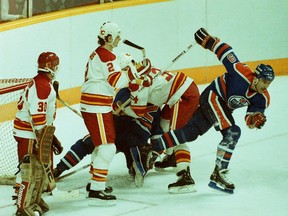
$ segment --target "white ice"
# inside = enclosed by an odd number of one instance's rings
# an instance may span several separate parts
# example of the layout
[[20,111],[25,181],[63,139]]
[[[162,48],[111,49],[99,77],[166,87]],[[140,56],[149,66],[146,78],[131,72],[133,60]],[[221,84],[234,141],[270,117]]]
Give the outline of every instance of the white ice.
[[[109,216],[128,215],[126,216],[143,215],[172,216],[176,215],[227,216],[288,216],[288,210],[288,130],[287,126],[288,118],[288,93],[287,88],[288,76],[277,77],[269,89],[271,100],[271,106],[266,110],[267,122],[261,130],[251,130],[246,127],[244,121],[245,107],[235,111],[234,115],[236,122],[242,129],[242,135],[234,152],[230,165],[230,178],[236,186],[235,193],[231,195],[207,187],[210,175],[214,167],[215,153],[217,145],[221,139],[220,133],[216,132],[213,128],[204,135],[189,145],[192,153],[191,173],[196,183],[197,192],[186,194],[169,194],[167,188],[168,184],[176,181],[177,177],[173,171],[160,173],[153,170],[147,174],[143,188],[136,188],[132,179],[129,175],[126,167],[124,155],[120,153],[116,154],[110,168],[108,184],[113,186],[113,192],[117,197],[117,205],[110,207],[102,207],[88,206],[88,201],[85,197],[85,186],[90,177],[87,169],[80,172],[57,183],[57,187],[62,190],[66,190],[80,188],[80,198],[73,200],[56,201],[52,196],[45,196],[45,200],[50,206],[50,211],[44,215],[51,216],[98,215]],[[56,123],[57,135],[65,147],[65,151],[54,159],[56,164],[69,149],[72,144],[87,133],[81,118],[66,108],[58,110]],[[0,186],[1,190],[0,199],[0,216],[12,215],[16,210],[11,199],[13,191],[11,186]],[[91,157],[87,156],[76,168],[89,163]],[[201,85],[199,90],[203,90],[206,85]]]

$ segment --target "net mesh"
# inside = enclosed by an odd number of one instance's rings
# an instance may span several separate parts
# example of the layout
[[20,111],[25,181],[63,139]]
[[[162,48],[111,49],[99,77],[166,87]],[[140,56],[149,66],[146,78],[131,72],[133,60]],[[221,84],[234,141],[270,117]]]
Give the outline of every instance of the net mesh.
[[17,111],[17,102],[19,99],[21,93],[25,87],[31,79],[29,78],[24,78],[18,79],[0,79],[0,135],[1,133],[0,140],[0,144],[1,148],[0,155],[0,184],[13,184],[15,181],[15,174],[18,170],[17,143],[13,136],[13,123],[14,117]]

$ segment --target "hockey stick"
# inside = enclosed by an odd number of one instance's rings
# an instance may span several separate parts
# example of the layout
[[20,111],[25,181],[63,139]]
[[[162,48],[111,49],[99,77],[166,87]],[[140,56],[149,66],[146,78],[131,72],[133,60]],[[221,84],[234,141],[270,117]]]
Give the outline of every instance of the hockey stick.
[[82,118],[82,117],[81,113],[77,111],[77,110],[73,108],[66,102],[60,97],[59,92],[59,83],[58,81],[54,81],[53,83],[53,87],[56,93],[56,98],[64,105],[72,111]]
[[[61,200],[74,199],[80,196],[80,194],[79,190],[75,190],[67,191],[59,190],[56,185],[56,182],[49,164],[40,161],[42,165],[45,175],[48,180],[48,185],[51,191],[51,193],[56,200]],[[38,137],[38,133],[36,129],[35,130],[35,125],[33,120],[32,115],[28,106],[28,100],[24,101],[24,105],[27,110],[29,115],[30,115],[30,121],[33,132],[35,134],[36,142],[36,143],[38,147],[40,146],[40,142]]]
[[57,178],[56,177],[56,182],[57,182],[72,175],[85,169],[89,167],[90,165],[90,163],[85,165],[84,166],[79,168],[64,175],[60,176]]
[[126,39],[125,40],[124,38],[123,43],[134,48],[138,49],[142,51],[143,60],[144,62],[144,66],[146,66],[146,60],[145,62],[146,57],[146,53],[145,48],[142,47]]
[[[177,61],[184,55],[188,52],[189,52],[192,47],[197,43],[195,42],[194,42],[191,44],[179,54],[163,69],[161,69],[159,73],[158,73],[152,78],[154,79],[156,78],[164,72],[166,71]],[[118,115],[120,111],[128,105],[134,98],[133,96],[132,98],[130,94],[130,98],[127,100],[115,111],[114,112],[115,115]],[[138,91],[138,93],[142,91],[145,87],[143,85]]]

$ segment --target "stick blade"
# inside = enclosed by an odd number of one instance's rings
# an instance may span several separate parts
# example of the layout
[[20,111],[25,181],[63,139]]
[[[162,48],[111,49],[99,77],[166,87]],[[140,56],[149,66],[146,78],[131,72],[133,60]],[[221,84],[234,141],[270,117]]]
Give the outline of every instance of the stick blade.
[[124,38],[123,43],[127,45],[135,48],[140,50],[144,50],[144,48],[126,39],[125,40]]

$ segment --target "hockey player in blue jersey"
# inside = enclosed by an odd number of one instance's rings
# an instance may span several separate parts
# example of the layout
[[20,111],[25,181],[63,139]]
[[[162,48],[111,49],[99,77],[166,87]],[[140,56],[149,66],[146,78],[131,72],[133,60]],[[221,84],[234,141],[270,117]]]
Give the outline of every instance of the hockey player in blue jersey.
[[183,128],[167,132],[160,137],[152,141],[154,150],[159,151],[181,144],[195,140],[200,135],[204,135],[213,125],[217,131],[220,131],[223,137],[217,148],[216,165],[210,179],[209,186],[229,193],[233,193],[235,186],[227,177],[229,163],[236,145],[240,137],[241,132],[240,127],[236,125],[232,114],[235,109],[247,106],[245,118],[247,126],[252,129],[255,128],[261,129],[264,125],[266,121],[266,117],[264,114],[265,109],[269,106],[270,101],[270,97],[267,89],[274,78],[274,72],[271,66],[262,64],[258,65],[254,72],[245,64],[240,62],[234,52],[231,46],[225,43],[221,43],[219,39],[208,34],[204,28],[200,28],[194,35],[196,42],[204,48],[209,50],[216,54],[218,58],[226,68],[227,72],[215,79],[202,93],[200,99],[200,106],[190,120]]

